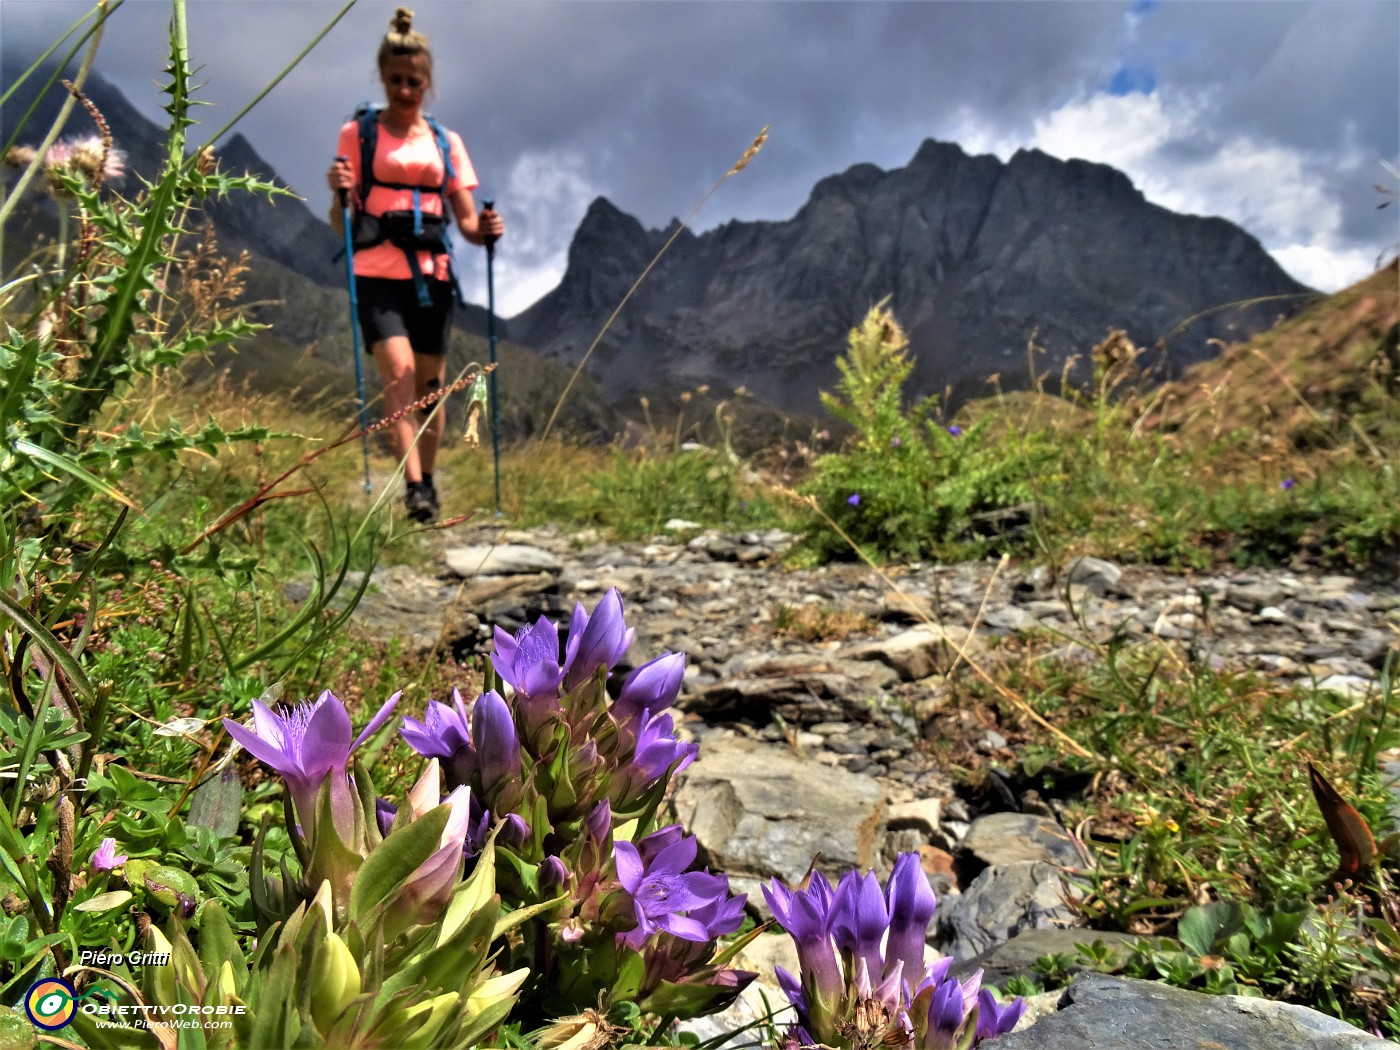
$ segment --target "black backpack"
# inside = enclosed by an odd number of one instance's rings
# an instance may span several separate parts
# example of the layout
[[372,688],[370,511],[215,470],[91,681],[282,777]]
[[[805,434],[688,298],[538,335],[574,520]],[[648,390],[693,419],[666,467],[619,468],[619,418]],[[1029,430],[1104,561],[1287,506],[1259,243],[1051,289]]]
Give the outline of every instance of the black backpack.
[[[448,211],[445,189],[446,182],[455,176],[447,133],[429,113],[424,116],[432,132],[444,164],[444,181],[434,187],[385,181],[375,176],[374,159],[377,147],[380,107],[366,102],[356,108],[353,118],[357,123],[360,148],[360,198],[363,203],[374,186],[413,191],[413,209],[386,212],[377,216],[358,209],[352,225],[352,247],[356,252],[388,241],[405,252],[413,278],[419,304],[425,308],[431,305],[427,283],[418,261],[418,251],[424,250],[447,255],[450,282],[459,305],[462,299],[456,276],[449,236]],[[421,209],[421,196],[424,191],[438,194],[442,199],[441,215],[424,214]]]

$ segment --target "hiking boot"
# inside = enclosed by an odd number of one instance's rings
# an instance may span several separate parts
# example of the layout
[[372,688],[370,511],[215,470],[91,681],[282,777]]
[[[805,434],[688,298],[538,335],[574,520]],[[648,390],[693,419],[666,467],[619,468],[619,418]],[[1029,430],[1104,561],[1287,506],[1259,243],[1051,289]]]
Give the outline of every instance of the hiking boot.
[[431,485],[420,482],[410,482],[405,500],[407,518],[415,522],[428,523],[437,519],[439,512],[439,505],[436,492]]

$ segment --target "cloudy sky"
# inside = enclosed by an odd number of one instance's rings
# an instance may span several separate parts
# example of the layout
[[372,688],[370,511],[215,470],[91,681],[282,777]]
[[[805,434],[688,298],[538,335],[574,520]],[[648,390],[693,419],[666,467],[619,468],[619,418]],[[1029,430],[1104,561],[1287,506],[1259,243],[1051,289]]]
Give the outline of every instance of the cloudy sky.
[[[1329,291],[1366,276],[1400,241],[1400,202],[1382,211],[1376,185],[1400,182],[1385,166],[1400,166],[1400,5],[1393,0],[1133,0],[1003,0],[999,2],[730,0],[410,0],[437,59],[434,113],[464,136],[487,195],[495,196],[510,228],[495,263],[498,308],[509,317],[555,286],[563,271],[569,241],[590,200],[601,194],[651,227],[687,214],[765,125],[772,125],[769,142],[749,168],[727,181],[693,221],[699,231],[732,219],[786,219],[802,206],[816,180],[863,161],[898,168],[931,136],[1006,159],[1020,147],[1108,163],[1126,172],[1149,199],[1175,210],[1227,217],[1252,232],[1292,275]],[[319,214],[329,202],[324,179],[339,124],[360,100],[380,96],[372,58],[394,5],[360,0],[296,70],[238,128]],[[339,11],[342,4],[315,0],[188,0],[191,52],[205,85],[200,117],[212,132],[275,74]],[[110,20],[96,68],[156,119],[169,0],[126,0]],[[37,53],[91,5],[60,0],[0,0],[0,32],[8,81],[17,56]],[[484,302],[484,270],[478,258],[463,276],[470,297]]]

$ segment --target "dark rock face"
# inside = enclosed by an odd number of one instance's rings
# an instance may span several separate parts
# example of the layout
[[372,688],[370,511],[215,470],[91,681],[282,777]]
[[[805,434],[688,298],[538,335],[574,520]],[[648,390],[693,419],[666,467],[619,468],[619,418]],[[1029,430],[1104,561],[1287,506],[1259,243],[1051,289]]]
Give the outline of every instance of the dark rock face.
[[[1031,337],[1048,352],[1036,355],[1035,371],[1057,378],[1068,355],[1086,353],[1113,328],[1124,328],[1139,346],[1165,339],[1174,370],[1215,354],[1208,339],[1235,341],[1268,327],[1295,305],[1287,300],[1237,310],[1214,308],[1259,297],[1299,295],[1309,290],[1287,276],[1251,235],[1223,220],[1179,215],[1148,203],[1123,174],[1107,166],[1021,150],[1006,164],[991,156],[968,157],[958,146],[929,140],[905,168],[886,171],[865,163],[817,183],[806,206],[786,222],[732,222],[699,236],[684,231],[619,316],[589,363],[615,397],[701,382],[748,387],[758,398],[791,410],[815,411],[818,390],[833,388],[846,333],[873,303],[889,296],[918,362],[911,386],[921,394],[952,388],[954,400],[987,393],[986,377],[997,372],[1006,388],[1028,385],[1027,342]],[[561,285],[511,322],[512,337],[547,354],[577,361],[629,287],[674,230],[648,230],[601,197],[592,204],[575,237]]]
[[1092,1047],[1098,1050],[1201,1050],[1218,1047],[1233,1050],[1265,1050],[1286,1047],[1302,1050],[1380,1050],[1397,1044],[1372,1037],[1340,1021],[1299,1006],[1234,996],[1209,996],[1147,982],[1088,974],[1078,976],[1062,998],[1059,1011],[1026,1030],[1004,1036],[992,1043],[1000,1050],[1077,1050]]

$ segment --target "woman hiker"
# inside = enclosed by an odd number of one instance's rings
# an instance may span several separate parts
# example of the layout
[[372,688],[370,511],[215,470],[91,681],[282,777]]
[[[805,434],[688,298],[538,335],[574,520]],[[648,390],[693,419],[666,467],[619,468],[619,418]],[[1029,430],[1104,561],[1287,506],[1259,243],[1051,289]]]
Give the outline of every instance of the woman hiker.
[[[451,220],[466,240],[479,246],[504,235],[504,221],[491,209],[478,213],[471,193],[478,181],[459,134],[444,129],[421,109],[432,82],[433,61],[424,36],[412,29],[413,12],[399,7],[379,48],[377,61],[387,105],[362,112],[340,129],[336,160],[328,173],[328,184],[335,196],[330,215],[331,226],[344,237],[341,191],[347,192],[353,216],[354,252],[353,266],[360,329],[382,377],[386,419],[444,384],[447,340],[458,291],[445,234]],[[435,520],[440,508],[432,474],[444,424],[444,412],[438,410],[415,443],[421,420],[405,414],[389,430],[391,442],[405,469],[407,516],[416,522]]]

